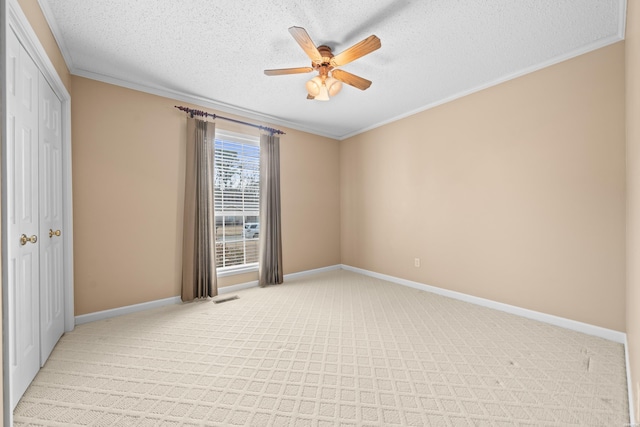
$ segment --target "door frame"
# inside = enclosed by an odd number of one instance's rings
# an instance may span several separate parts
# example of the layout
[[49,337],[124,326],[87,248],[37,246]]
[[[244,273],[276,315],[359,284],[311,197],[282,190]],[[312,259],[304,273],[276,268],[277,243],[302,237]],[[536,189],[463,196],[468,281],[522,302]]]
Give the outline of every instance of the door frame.
[[[75,325],[74,308],[73,243],[72,163],[71,128],[71,96],[61,79],[34,31],[30,25],[17,0],[0,1],[0,8],[4,9],[2,16],[6,17],[5,22],[0,22],[3,44],[0,48],[2,69],[0,73],[3,83],[6,81],[6,42],[9,31],[13,31],[61,102],[62,157],[63,229],[64,234],[63,247],[63,275],[65,332],[73,331]],[[6,233],[7,229],[6,216],[7,197],[6,178],[7,165],[6,146],[9,136],[7,130],[6,93],[2,97],[2,181],[2,330],[3,342],[2,347],[3,411],[4,425],[12,425],[12,410],[9,397],[10,393],[9,363],[10,355],[8,336],[8,280]]]

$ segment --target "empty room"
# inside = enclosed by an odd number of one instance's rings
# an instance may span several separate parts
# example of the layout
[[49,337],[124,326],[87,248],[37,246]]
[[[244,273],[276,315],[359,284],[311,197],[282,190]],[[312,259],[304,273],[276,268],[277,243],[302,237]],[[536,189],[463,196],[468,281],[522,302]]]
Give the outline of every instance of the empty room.
[[4,425],[31,426],[640,426],[640,5],[637,0],[360,1],[194,1],[0,0],[2,76],[2,417]]

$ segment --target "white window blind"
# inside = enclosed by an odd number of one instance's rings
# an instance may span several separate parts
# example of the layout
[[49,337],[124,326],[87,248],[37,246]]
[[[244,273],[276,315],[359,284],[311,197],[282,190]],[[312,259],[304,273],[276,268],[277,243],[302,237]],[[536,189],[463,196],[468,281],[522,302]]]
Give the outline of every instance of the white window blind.
[[233,270],[245,267],[257,266],[258,258],[259,218],[259,164],[260,154],[258,137],[221,130],[216,130],[214,168],[215,166],[214,204],[216,227],[216,257],[217,267],[226,270]]

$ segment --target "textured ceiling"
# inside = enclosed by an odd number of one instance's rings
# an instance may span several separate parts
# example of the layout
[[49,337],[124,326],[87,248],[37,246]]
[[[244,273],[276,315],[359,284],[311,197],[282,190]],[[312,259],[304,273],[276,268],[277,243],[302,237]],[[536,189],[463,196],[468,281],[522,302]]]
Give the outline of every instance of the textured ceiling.
[[[241,0],[218,1],[206,0],[177,1],[173,0],[39,0],[72,74],[78,75],[162,95],[250,118],[257,122],[280,125],[341,139],[484,88],[623,39],[626,8],[626,0],[387,0],[383,1],[275,0],[264,2]],[[370,35],[376,34],[383,42],[380,49],[341,68],[374,82],[365,92],[345,85],[340,93],[328,102],[306,100],[305,82],[315,74],[264,76],[263,69],[310,66],[309,59],[287,30],[291,26],[304,26],[316,45],[327,44],[337,54]]]

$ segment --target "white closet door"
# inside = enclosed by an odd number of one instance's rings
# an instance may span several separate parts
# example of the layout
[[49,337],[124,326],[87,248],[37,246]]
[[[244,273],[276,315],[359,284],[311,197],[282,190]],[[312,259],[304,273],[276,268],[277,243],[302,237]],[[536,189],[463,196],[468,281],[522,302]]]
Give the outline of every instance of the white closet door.
[[7,232],[6,241],[8,265],[8,321],[11,405],[13,409],[39,369],[40,365],[39,282],[39,247],[38,152],[38,91],[39,71],[33,61],[22,47],[13,33],[9,31],[7,58],[8,131],[10,136],[7,142]]
[[61,123],[61,103],[45,79],[40,75],[39,96],[40,107],[39,116],[39,174],[40,224],[39,228],[40,242],[40,337],[41,366],[45,363],[51,352],[64,331],[63,259],[62,200],[62,146]]

